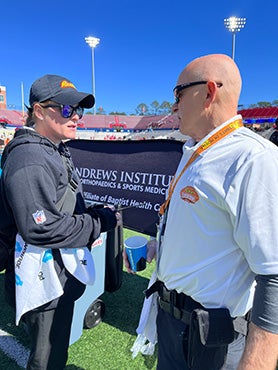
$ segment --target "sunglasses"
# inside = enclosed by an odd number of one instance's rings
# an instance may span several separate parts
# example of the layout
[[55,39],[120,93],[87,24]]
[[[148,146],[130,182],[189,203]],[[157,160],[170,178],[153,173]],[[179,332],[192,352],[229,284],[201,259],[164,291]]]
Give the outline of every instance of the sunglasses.
[[75,112],[79,117],[80,120],[83,116],[84,112],[84,108],[79,106],[75,107],[74,107],[70,105],[64,105],[52,104],[48,104],[46,105],[42,105],[43,108],[60,108],[60,112],[63,118],[68,118],[72,117]]
[[[196,81],[194,82],[177,85],[173,90],[175,99],[175,103],[179,103],[180,99],[180,95],[181,91],[192,86],[203,84],[207,84],[208,81]],[[217,87],[220,87],[224,85],[221,83],[216,83]]]

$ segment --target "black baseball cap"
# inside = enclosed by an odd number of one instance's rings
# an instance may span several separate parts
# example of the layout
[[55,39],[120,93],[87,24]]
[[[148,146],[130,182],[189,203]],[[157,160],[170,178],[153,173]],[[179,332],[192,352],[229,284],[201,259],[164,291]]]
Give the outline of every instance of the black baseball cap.
[[43,101],[50,100],[59,104],[68,105],[74,105],[78,104],[80,107],[87,108],[91,108],[94,106],[95,100],[93,95],[89,93],[79,92],[76,88],[73,83],[63,76],[48,74],[37,79],[32,85],[30,90],[29,99],[30,106],[32,107],[34,103]]

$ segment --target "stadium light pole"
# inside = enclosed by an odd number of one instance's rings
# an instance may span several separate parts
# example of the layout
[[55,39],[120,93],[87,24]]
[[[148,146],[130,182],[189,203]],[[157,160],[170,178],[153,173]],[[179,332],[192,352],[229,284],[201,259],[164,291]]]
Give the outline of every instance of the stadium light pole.
[[233,16],[225,19],[224,20],[224,24],[227,29],[231,32],[232,32],[232,58],[234,61],[235,57],[235,41],[236,33],[240,31],[240,30],[244,28],[246,22],[246,18],[240,18]]
[[[90,37],[85,37],[85,40],[87,44],[91,47],[92,55],[92,92],[95,98],[95,102],[96,101],[95,84],[95,75],[94,56],[94,51],[95,47],[99,44],[100,40],[100,39],[95,37],[89,36]],[[96,113],[96,102],[93,108],[93,114],[95,115]]]
[[25,107],[24,98],[24,86],[22,81],[21,83],[21,92],[22,108],[22,118],[24,118],[24,105]]

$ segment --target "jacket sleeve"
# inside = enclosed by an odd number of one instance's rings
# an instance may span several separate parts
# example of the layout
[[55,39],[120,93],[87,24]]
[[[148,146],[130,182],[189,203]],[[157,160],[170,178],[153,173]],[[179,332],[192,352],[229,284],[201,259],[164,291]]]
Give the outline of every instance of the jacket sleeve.
[[92,206],[88,208],[89,214],[90,214],[92,218],[99,218],[101,225],[101,232],[105,232],[110,230],[116,227],[117,221],[115,214],[115,211],[112,210],[108,207],[106,207]]
[[[101,231],[112,226],[113,222],[111,214],[107,212],[97,212],[77,214],[72,215],[58,211],[55,205],[59,199],[57,197],[62,185],[64,190],[66,180],[62,180],[63,174],[61,170],[61,178],[58,182],[56,177],[47,167],[37,164],[33,164],[18,168],[14,171],[10,171],[6,179],[6,197],[12,210],[18,231],[27,243],[48,248],[65,248],[78,247],[89,245],[98,237]],[[114,214],[114,222],[116,225],[116,218]]]

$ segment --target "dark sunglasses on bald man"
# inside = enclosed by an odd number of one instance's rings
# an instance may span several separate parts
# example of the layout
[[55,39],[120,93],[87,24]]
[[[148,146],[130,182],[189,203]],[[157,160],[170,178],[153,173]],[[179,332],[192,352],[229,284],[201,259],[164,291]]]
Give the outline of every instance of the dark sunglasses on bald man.
[[[180,92],[183,90],[192,86],[203,84],[207,84],[208,81],[196,81],[194,82],[181,84],[176,86],[173,90],[175,99],[175,103],[178,103],[180,99]],[[216,83],[217,87],[222,87],[223,84],[221,83]]]
[[84,112],[84,108],[79,106],[75,107],[74,107],[70,105],[64,105],[52,104],[48,104],[46,105],[40,105],[44,108],[60,108],[60,112],[62,117],[64,118],[68,118],[72,117],[75,112],[79,117],[80,120],[83,116]]

